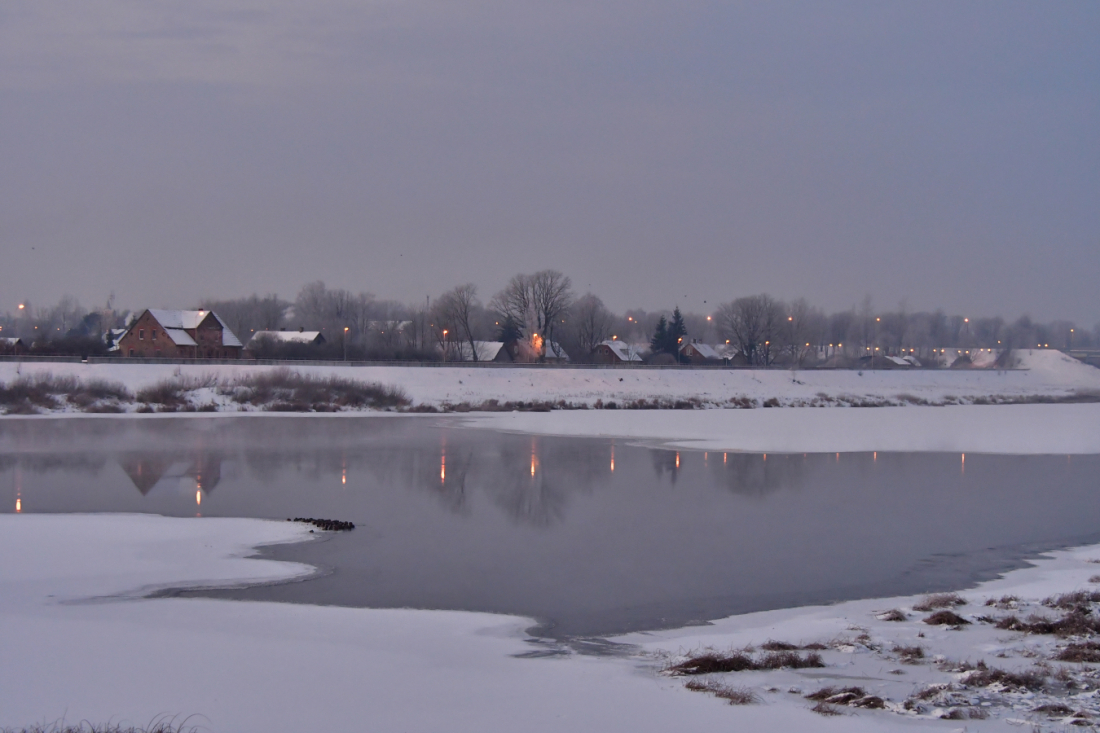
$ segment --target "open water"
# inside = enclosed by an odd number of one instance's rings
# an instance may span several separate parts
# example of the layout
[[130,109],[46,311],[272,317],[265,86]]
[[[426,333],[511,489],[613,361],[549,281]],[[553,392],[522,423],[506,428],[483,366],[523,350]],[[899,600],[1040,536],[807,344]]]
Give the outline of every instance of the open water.
[[516,614],[537,618],[536,634],[561,639],[679,626],[749,611],[860,598],[961,588],[1014,566],[1039,551],[1100,540],[1100,456],[1025,456],[881,453],[837,454],[752,454],[671,450],[613,440],[522,436],[466,427],[454,417],[192,416],[137,419],[102,418],[11,419],[0,422],[0,508],[4,512],[146,512],[173,516],[316,517],[354,521],[358,528],[313,542],[264,550],[269,556],[311,563],[323,571],[310,581],[207,593],[226,597],[357,606],[471,610]]

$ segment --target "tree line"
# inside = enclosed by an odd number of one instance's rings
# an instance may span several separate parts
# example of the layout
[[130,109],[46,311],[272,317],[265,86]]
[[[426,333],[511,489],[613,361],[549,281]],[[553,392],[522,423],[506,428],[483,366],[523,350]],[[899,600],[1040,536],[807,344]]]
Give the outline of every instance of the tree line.
[[[514,275],[503,288],[483,302],[477,286],[469,282],[414,304],[378,299],[368,292],[331,288],[321,281],[307,283],[292,301],[273,294],[227,299],[205,299],[188,306],[215,311],[246,345],[257,332],[302,329],[322,332],[327,343],[322,347],[279,343],[257,344],[257,356],[389,360],[486,360],[486,342],[506,342],[520,361],[537,361],[566,355],[575,363],[589,362],[600,342],[612,339],[628,342],[655,359],[679,360],[684,342],[701,341],[750,365],[796,364],[826,352],[856,358],[871,353],[929,353],[932,349],[1013,348],[1096,349],[1100,344],[1100,325],[1081,329],[1068,319],[1039,323],[1024,315],[1011,323],[1000,317],[973,318],[936,311],[910,312],[903,306],[888,310],[875,309],[870,298],[847,310],[828,313],[802,299],[786,301],[765,294],[745,295],[720,304],[710,313],[684,313],[674,304],[672,310],[612,312],[595,293],[577,294],[569,277],[558,271],[550,269]],[[37,306],[27,301],[0,316],[0,337],[18,337],[35,353],[105,354],[111,343],[111,334],[141,312],[116,309],[113,294],[102,307],[88,309],[67,295],[54,305]]]

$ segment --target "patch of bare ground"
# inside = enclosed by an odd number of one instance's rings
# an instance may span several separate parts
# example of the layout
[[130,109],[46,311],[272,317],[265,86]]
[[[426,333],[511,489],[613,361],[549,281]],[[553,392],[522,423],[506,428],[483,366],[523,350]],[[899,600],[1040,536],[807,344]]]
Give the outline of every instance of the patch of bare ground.
[[713,680],[689,680],[684,687],[689,690],[708,693],[725,700],[732,705],[745,705],[759,703],[760,699],[758,695],[747,687],[736,687],[725,685]]

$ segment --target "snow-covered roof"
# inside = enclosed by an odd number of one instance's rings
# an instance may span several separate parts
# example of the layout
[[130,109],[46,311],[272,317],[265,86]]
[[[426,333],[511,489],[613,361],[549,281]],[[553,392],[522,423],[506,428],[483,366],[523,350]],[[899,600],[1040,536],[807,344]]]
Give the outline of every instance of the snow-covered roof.
[[552,358],[567,362],[571,359],[564,349],[560,344],[554,341],[548,340],[544,342],[544,354],[545,358]]
[[165,334],[176,346],[196,346],[197,344],[187,332],[181,329],[173,328],[165,328]]
[[13,347],[22,343],[21,339],[17,337],[0,337],[0,344]]
[[274,331],[265,330],[261,331],[257,331],[250,340],[249,345],[264,339],[285,343],[313,343],[321,335],[319,331]]
[[902,367],[910,367],[914,365],[905,358],[894,356],[886,356],[885,358],[892,363]]
[[693,346],[696,350],[703,358],[708,359],[720,360],[723,358],[713,346],[700,342],[690,342],[692,343],[682,345],[680,350],[682,351],[689,346]]
[[[150,309],[150,313],[165,330],[181,329],[196,329],[203,320],[209,315],[213,315],[222,327],[222,345],[239,347],[243,345],[222,319],[214,311],[198,310],[172,310]],[[178,345],[194,345],[193,339],[190,344],[186,344],[176,341]]]
[[[498,341],[475,341],[479,361],[494,361],[497,357],[504,346],[504,342]],[[472,352],[469,342],[462,342],[460,343],[452,342],[448,344],[448,358],[453,358],[462,361],[472,361]]]
[[606,340],[600,343],[607,347],[623,362],[641,362],[642,358],[637,349],[631,345],[622,341],[616,340]]

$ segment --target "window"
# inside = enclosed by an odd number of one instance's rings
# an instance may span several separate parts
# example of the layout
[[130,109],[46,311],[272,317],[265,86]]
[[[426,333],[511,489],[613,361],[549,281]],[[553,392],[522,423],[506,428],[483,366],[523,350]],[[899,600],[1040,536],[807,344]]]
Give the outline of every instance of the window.
[[162,350],[160,349],[156,349],[155,354],[156,357],[159,358],[162,356]]
[[155,341],[156,339],[157,341],[157,330],[152,328],[151,333],[151,339]]
[[145,332],[144,329],[139,329],[138,334],[139,341],[140,340],[144,340],[145,336]]
[[131,357],[134,357],[135,355],[135,350],[131,348],[130,350],[129,348],[129,354],[127,354]]

